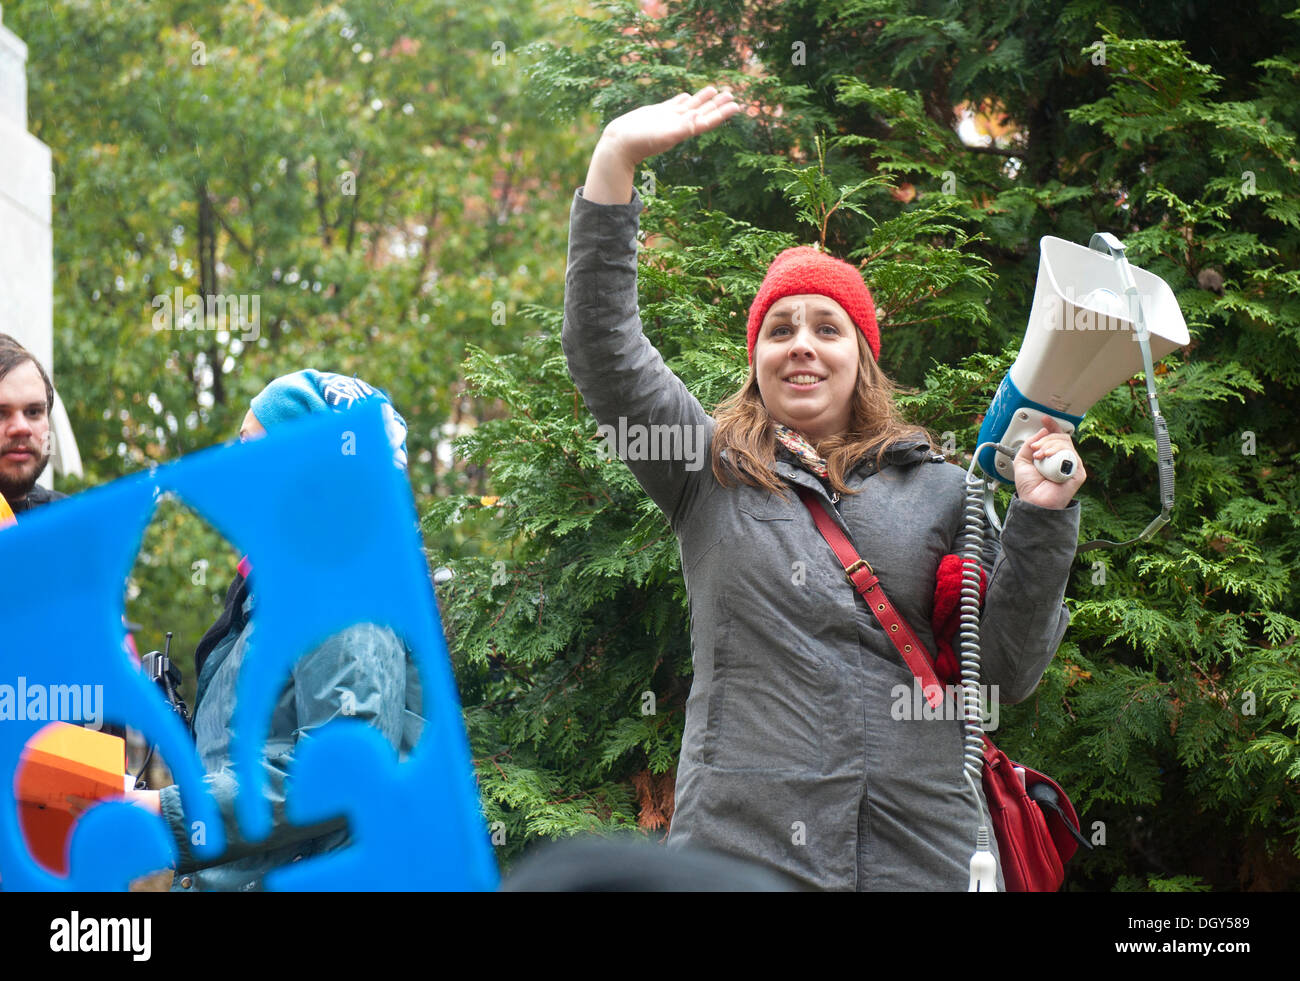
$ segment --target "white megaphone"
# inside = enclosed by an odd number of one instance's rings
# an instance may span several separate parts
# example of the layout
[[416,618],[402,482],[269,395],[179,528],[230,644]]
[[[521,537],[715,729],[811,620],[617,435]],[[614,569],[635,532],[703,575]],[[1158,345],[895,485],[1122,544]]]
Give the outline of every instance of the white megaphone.
[[[997,443],[1016,451],[1042,427],[1042,415],[1051,415],[1067,434],[1073,434],[1088,410],[1110,391],[1145,369],[1149,395],[1157,417],[1152,364],[1190,341],[1186,325],[1171,288],[1158,276],[1128,264],[1122,244],[1110,233],[1097,233],[1088,248],[1048,235],[1040,240],[1040,261],[1033,306],[1022,348],[992,400],[979,434],[978,445]],[[988,445],[978,455],[979,465],[987,476],[1007,484],[1014,484],[1013,460]],[[1034,461],[1045,478],[1064,483],[1079,465],[1071,452]],[[1168,455],[1169,475],[1168,505],[1172,506],[1172,458],[1162,417],[1156,435],[1162,468]]]

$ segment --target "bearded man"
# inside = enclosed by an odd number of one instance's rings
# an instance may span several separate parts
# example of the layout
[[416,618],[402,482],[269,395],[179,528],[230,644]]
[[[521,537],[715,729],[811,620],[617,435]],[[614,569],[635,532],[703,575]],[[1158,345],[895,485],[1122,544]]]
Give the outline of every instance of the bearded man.
[[50,416],[54,401],[54,389],[47,373],[33,355],[9,335],[0,334],[0,494],[16,515],[67,496],[38,486],[36,482],[48,464],[52,450]]

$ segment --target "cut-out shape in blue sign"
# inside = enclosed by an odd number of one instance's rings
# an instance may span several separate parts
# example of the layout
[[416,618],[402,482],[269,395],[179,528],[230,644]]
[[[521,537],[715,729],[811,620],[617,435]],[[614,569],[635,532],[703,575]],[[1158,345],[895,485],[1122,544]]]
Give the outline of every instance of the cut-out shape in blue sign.
[[[352,838],[348,846],[268,873],[267,888],[329,890],[491,890],[498,886],[498,874],[479,800],[459,703],[406,477],[394,464],[379,404],[362,403],[354,409],[284,424],[255,442],[214,448],[25,514],[0,535],[0,565],[34,589],[0,591],[0,684],[102,685],[103,720],[137,728],[159,747],[178,785],[187,821],[200,821],[207,832],[191,846],[196,857],[210,862],[224,851],[225,837],[218,811],[205,789],[204,771],[189,735],[158,690],[122,653],[123,589],[159,497],[169,492],[194,509],[254,563],[257,624],[237,681],[232,747],[239,835],[249,843],[265,839],[273,827],[261,759],[275,702],[296,660],[345,628],[364,622],[390,627],[413,651],[422,681],[424,730],[413,752],[403,761],[380,733],[356,719],[335,719],[299,745],[289,774],[286,809],[289,820],[304,825],[346,816]],[[123,802],[92,807],[74,826],[66,878],[47,871],[28,853],[18,822],[13,779],[24,746],[47,722],[17,718],[0,721],[0,883],[4,890],[123,890],[132,879],[173,863],[177,850],[164,820]]]

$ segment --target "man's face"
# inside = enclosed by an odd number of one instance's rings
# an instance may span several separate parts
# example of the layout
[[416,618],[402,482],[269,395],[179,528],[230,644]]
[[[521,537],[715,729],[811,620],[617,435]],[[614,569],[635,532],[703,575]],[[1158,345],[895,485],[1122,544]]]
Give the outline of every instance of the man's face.
[[762,400],[775,421],[797,430],[814,442],[847,429],[851,414],[851,400],[858,374],[858,330],[845,310],[834,299],[814,294],[788,296],[774,303],[761,324],[754,352],[755,371]]
[[47,409],[46,389],[36,364],[27,360],[0,379],[0,494],[13,503],[23,500],[31,490],[48,463],[51,453],[50,426]]

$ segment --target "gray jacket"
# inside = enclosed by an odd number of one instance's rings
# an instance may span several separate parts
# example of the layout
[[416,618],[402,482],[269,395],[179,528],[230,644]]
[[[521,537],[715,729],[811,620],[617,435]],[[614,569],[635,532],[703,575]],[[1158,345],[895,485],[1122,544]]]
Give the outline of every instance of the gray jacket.
[[[965,890],[978,814],[962,773],[962,724],[959,717],[916,719],[910,671],[843,571],[800,500],[745,485],[723,488],[704,459],[631,459],[662,454],[633,451],[626,463],[677,533],[689,601],[694,677],[687,707],[669,845],[710,847],[763,862],[814,888],[845,890]],[[563,342],[570,372],[597,422],[637,434],[637,427],[678,427],[653,433],[701,434],[709,447],[715,423],[642,334],[637,308],[635,244],[641,201],[609,206],[589,203],[578,190],[571,215]],[[846,479],[855,492],[833,505],[822,483],[780,447],[774,468],[784,482],[816,491],[875,570],[886,593],[933,654],[931,619],[937,568],[943,556],[959,550],[966,472],[914,441],[891,449],[881,470],[864,461]],[[1069,624],[1063,598],[1078,536],[1079,505],[1047,510],[1014,498],[999,541],[990,531],[984,554],[989,581],[982,624],[983,683],[997,686],[1000,705],[1021,701],[1033,692]]]

